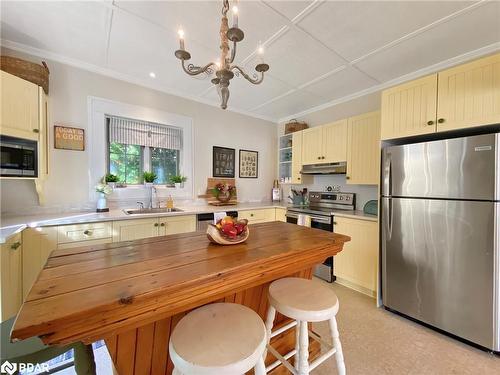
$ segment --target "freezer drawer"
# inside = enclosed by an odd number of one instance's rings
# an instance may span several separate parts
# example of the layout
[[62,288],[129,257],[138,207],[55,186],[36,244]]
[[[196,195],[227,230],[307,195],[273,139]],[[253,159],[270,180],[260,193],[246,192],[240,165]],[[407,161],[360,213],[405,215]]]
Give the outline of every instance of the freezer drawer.
[[458,199],[493,200],[499,199],[498,194],[495,190],[497,183],[497,177],[495,171],[497,167],[497,143],[498,133],[482,135],[388,147],[383,150],[382,157],[382,196],[389,196]]
[[495,247],[495,210],[498,210],[498,203],[486,202],[395,198],[382,198],[382,269],[383,305],[463,338],[493,350],[497,344],[495,318],[496,312],[494,278],[495,268],[494,264],[498,257]]

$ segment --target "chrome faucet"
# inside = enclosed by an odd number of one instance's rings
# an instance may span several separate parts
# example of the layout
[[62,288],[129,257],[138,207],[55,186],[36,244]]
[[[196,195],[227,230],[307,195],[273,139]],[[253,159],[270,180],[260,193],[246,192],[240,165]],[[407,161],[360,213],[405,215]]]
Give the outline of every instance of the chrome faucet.
[[151,186],[151,188],[149,196],[149,203],[148,208],[151,209],[153,208],[153,193],[156,194],[156,188],[153,186]]

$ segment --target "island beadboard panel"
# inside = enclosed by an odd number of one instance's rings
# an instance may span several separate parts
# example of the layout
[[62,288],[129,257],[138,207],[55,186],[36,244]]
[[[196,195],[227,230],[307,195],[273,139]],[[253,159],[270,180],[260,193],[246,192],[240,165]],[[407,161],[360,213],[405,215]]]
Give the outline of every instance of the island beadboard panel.
[[[311,268],[329,256],[337,254],[350,238],[343,235],[276,221],[254,225],[249,239],[245,243],[227,247],[211,244],[203,231],[125,242],[54,250],[22,306],[11,336],[14,340],[37,336],[47,344],[64,344],[79,341],[87,343],[105,339],[120,374],[157,374],[156,369],[166,363],[169,374],[168,354],[164,349],[171,330],[183,314],[195,308],[214,301],[227,300],[248,305],[263,316],[267,306],[266,287],[274,280],[291,275],[310,277]],[[294,332],[289,337],[285,335],[275,338],[284,351],[293,348]],[[152,363],[148,373],[143,371],[144,363],[149,363],[149,357]]]

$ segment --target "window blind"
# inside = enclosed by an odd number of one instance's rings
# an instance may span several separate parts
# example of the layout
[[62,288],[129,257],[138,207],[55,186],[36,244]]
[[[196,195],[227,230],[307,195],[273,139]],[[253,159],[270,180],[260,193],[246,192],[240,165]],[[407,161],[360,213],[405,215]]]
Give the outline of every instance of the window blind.
[[125,144],[131,144],[149,147],[153,147],[182,150],[182,128],[159,124],[137,120],[113,116],[107,116],[109,123],[109,142],[115,142]]

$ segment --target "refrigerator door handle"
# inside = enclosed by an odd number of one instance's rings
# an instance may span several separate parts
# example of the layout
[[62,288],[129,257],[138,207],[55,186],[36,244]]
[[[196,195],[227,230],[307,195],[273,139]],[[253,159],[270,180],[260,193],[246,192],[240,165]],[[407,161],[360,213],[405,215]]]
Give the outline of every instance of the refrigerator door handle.
[[382,183],[382,195],[385,196],[391,196],[392,194],[392,156],[390,152],[386,152],[385,154],[382,174],[383,178]]
[[392,198],[384,198],[386,199],[382,199],[383,203],[383,208],[385,219],[385,223],[386,241],[391,239],[392,235],[393,206]]

